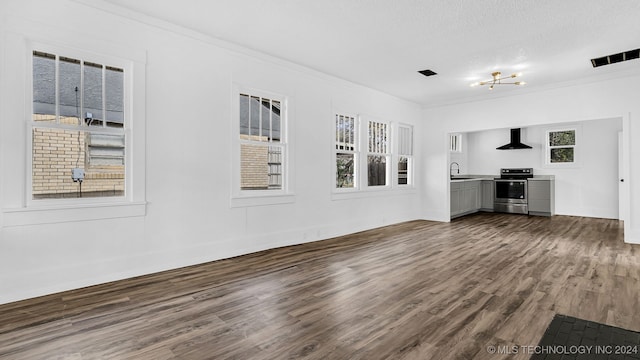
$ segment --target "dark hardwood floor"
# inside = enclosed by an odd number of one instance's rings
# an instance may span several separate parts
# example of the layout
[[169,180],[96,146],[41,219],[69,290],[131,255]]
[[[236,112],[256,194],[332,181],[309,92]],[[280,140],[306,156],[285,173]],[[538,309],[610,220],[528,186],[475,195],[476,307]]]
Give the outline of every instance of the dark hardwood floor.
[[282,248],[0,306],[0,359],[327,359],[527,359],[531,354],[489,354],[487,345],[536,346],[555,312],[640,332],[640,247],[624,244],[621,221],[563,216],[549,218],[502,214],[476,214],[445,223],[414,221],[314,243]]

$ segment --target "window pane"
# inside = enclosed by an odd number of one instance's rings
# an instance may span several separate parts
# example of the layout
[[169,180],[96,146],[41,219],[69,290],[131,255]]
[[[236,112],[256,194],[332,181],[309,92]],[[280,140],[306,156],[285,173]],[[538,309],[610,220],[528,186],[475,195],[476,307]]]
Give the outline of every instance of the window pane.
[[549,146],[558,146],[575,145],[575,130],[567,130],[569,131],[549,132]]
[[281,138],[281,102],[273,100],[272,103],[272,117],[271,126],[272,136],[271,140],[275,142],[280,142]]
[[81,89],[81,68],[79,60],[64,58],[60,58],[59,67],[59,82],[58,86],[59,98],[59,103],[60,123],[74,125],[81,125],[80,93]]
[[336,150],[348,150],[352,151],[355,150],[355,140],[354,127],[355,119],[352,117],[341,115],[336,115],[336,127],[335,125],[336,137],[335,139],[336,143]]
[[399,126],[399,132],[398,137],[399,143],[398,147],[399,154],[404,155],[412,155],[413,153],[412,128],[404,126]]
[[250,103],[250,99],[248,95],[240,94],[239,104],[240,108],[240,135],[249,135]]
[[55,55],[34,52],[33,57],[33,120],[47,122],[55,122],[55,98]]
[[401,156],[400,158],[399,156],[398,167],[398,184],[400,185],[404,185],[408,184],[409,163],[409,159],[407,157]]
[[260,99],[257,97],[251,97],[250,114],[250,135],[255,136],[259,136],[260,118]]
[[102,126],[103,114],[103,85],[102,66],[97,64],[89,63],[85,62],[84,67],[84,83],[83,100],[84,112],[82,115],[87,125],[98,126]]
[[271,107],[270,100],[268,99],[262,98],[261,102],[262,104],[261,109],[261,113],[260,141],[269,141],[270,137]]
[[347,147],[348,150],[355,150],[355,120],[353,117],[349,117],[348,120],[347,129],[347,133],[348,135],[346,140],[349,145]]
[[282,189],[282,176],[283,172],[282,153],[282,148],[278,146],[268,146],[248,144],[241,144],[241,190],[257,190],[278,189]]
[[345,149],[345,117],[341,115],[336,115],[336,138],[337,146],[336,148],[340,150]]
[[[86,144],[90,142],[90,133],[83,131],[74,131],[58,129],[34,128],[32,132],[32,180],[32,187],[33,199],[84,197],[124,196],[124,156],[120,157],[122,164],[94,168],[89,162],[85,155]],[[72,181],[72,169],[83,169],[84,177],[82,183]],[[124,155],[124,147],[120,147],[120,152]],[[125,142],[123,136],[121,142]],[[112,135],[102,135],[107,137]]]
[[337,168],[336,173],[336,188],[353,188],[355,179],[355,166],[354,161],[355,157],[354,154],[340,153],[336,153],[336,164]]
[[105,86],[106,108],[106,118],[109,126],[122,127],[124,123],[124,73],[123,69],[110,67],[106,67],[105,74]]
[[382,153],[387,153],[387,125],[383,123],[369,122],[369,152]]
[[551,163],[570,163],[574,162],[574,148],[555,148],[550,150],[550,155],[551,153],[550,159]]
[[386,185],[386,156],[370,155],[368,158],[368,186],[382,186]]

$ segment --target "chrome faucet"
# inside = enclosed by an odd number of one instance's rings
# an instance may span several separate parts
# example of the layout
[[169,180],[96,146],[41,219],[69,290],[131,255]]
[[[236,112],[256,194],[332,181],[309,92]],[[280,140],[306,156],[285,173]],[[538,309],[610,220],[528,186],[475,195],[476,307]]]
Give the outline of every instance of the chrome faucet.
[[454,176],[453,175],[452,170],[453,172],[453,165],[455,164],[457,167],[456,171],[458,171],[455,173],[459,174],[460,172],[460,167],[458,163],[456,162],[452,162],[450,165],[450,177]]

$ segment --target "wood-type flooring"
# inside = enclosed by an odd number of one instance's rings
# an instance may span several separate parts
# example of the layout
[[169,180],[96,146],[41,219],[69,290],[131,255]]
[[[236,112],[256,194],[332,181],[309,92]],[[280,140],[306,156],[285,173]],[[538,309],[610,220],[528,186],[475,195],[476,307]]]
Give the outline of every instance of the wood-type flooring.
[[564,216],[547,217],[479,213],[447,222],[413,221],[322,241],[259,252],[252,254],[3,305],[0,305],[0,359],[312,359],[529,359],[525,351],[503,354],[491,353],[491,347],[536,346],[556,312],[640,332],[640,246],[623,243],[622,221]]

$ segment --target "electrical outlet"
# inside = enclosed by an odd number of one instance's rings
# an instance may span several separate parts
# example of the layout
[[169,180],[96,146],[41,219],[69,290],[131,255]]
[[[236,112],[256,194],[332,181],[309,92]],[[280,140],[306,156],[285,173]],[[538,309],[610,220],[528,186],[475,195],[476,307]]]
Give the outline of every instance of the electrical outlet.
[[72,179],[74,182],[78,182],[78,181],[82,182],[84,178],[84,169],[80,168],[73,168],[72,171]]

